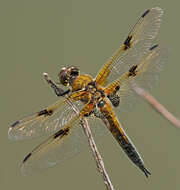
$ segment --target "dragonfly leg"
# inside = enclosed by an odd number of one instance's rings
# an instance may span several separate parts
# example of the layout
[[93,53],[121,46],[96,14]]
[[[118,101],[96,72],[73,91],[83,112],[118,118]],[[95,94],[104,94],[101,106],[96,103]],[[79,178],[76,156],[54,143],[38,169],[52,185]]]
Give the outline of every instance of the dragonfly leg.
[[69,93],[70,91],[70,89],[66,90],[64,90],[57,85],[49,76],[47,73],[45,73],[43,74],[45,79],[48,83],[49,85],[50,83],[51,87],[54,91],[57,96],[63,96]]
[[70,89],[66,90],[64,90],[59,87],[55,84],[51,84],[51,88],[52,87],[54,91],[57,96],[63,96],[69,93],[70,91]]

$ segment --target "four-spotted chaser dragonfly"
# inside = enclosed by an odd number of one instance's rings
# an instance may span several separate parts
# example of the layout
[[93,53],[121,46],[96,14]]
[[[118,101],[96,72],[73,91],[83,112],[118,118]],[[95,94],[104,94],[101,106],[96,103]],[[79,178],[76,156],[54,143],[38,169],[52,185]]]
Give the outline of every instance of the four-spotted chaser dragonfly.
[[[22,163],[22,170],[23,174],[27,175],[45,168],[50,167],[67,159],[67,157],[74,155],[74,152],[78,152],[78,145],[84,144],[81,123],[83,118],[92,119],[98,119],[106,121],[106,126],[123,150],[133,163],[143,171],[147,178],[151,173],[145,167],[142,159],[132,142],[123,129],[113,109],[119,107],[121,108],[121,103],[129,103],[132,99],[124,99],[124,97],[129,97],[133,90],[133,85],[136,84],[145,87],[151,86],[161,68],[166,52],[160,50],[159,45],[152,45],[152,42],[156,36],[160,27],[161,19],[163,12],[161,8],[157,7],[145,11],[129,33],[126,39],[122,45],[103,66],[95,78],[85,74],[81,74],[77,67],[73,66],[62,68],[58,76],[61,84],[69,88],[64,92],[58,85],[52,86],[57,96],[63,96],[56,103],[30,116],[24,118],[13,123],[10,127],[8,133],[9,139],[14,140],[22,140],[40,136],[54,131],[54,134],[41,144],[34,149],[24,159]],[[79,110],[79,114],[76,114],[72,108],[74,104]],[[78,141],[74,141],[76,135]],[[92,127],[96,130],[96,126]]]

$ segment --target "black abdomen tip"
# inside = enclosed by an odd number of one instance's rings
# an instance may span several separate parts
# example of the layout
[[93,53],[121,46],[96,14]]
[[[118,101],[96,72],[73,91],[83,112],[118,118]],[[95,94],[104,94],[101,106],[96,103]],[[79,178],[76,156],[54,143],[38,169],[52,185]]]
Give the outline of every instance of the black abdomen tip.
[[149,177],[150,174],[151,176],[151,173],[143,166],[140,167],[140,168],[144,173],[147,178]]

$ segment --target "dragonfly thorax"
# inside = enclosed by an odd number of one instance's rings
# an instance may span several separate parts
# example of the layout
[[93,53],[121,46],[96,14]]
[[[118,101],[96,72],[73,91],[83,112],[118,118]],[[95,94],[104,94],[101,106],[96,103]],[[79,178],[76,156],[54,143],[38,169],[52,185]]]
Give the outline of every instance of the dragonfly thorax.
[[95,85],[97,84],[93,81],[89,83],[88,84],[85,88],[85,92],[86,90],[90,95],[91,93],[91,99],[94,101],[98,102],[103,98],[105,97],[104,91],[102,87],[98,86]]

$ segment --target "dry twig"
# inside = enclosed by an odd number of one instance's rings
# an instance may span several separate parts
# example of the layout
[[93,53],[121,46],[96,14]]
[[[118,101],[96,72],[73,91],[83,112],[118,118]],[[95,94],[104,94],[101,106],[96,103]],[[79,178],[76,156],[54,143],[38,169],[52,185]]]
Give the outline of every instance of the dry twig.
[[133,83],[133,88],[137,94],[141,96],[146,101],[157,111],[165,118],[168,120],[174,125],[179,128],[180,128],[180,120],[178,119],[174,116],[162,105],[151,95],[143,89],[138,86],[134,84]]

